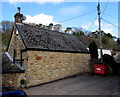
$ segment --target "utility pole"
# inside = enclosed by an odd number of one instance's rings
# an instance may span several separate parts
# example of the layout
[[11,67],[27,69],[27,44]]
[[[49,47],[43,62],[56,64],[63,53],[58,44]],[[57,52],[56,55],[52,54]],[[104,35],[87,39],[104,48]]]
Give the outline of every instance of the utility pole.
[[97,6],[98,14],[98,18],[99,28],[98,28],[100,36],[100,53],[101,63],[102,61],[102,55],[103,57],[102,48],[102,40],[101,27],[101,20],[100,13],[101,15],[100,7],[100,3],[98,3],[98,8]]

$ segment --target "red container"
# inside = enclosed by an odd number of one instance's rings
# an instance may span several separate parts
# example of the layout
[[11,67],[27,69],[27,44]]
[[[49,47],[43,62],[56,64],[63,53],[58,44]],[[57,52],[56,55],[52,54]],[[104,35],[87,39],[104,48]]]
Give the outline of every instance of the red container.
[[107,66],[103,64],[94,64],[94,72],[98,74],[102,74],[103,75],[107,73]]

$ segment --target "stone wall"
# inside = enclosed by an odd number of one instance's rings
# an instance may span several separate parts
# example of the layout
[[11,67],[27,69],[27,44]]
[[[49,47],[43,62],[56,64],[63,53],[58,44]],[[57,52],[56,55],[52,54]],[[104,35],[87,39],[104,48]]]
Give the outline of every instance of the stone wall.
[[2,82],[3,84],[7,84],[8,83],[13,85],[15,89],[16,88],[19,88],[20,86],[20,81],[21,79],[25,79],[25,73],[12,73],[8,74],[3,74],[2,77]]
[[[25,47],[22,40],[21,40],[20,36],[16,30],[14,28],[13,32],[10,42],[8,50],[8,52],[13,58],[14,48],[16,51],[16,59],[20,59],[20,50],[25,49]],[[2,74],[2,83],[9,83],[15,86],[15,88],[21,87],[20,86],[20,81],[21,79],[25,79],[26,78],[25,74],[26,76],[26,73],[10,73],[8,74]],[[24,55],[23,59],[28,57],[27,56],[26,52],[23,53],[23,54],[23,57]],[[24,61],[25,64],[27,64],[27,61]]]
[[[69,53],[57,52],[39,51],[27,51],[22,53],[23,57],[24,60],[23,65],[25,68],[25,73],[19,73],[3,74],[3,82],[5,83],[9,83],[14,85],[16,89],[17,88],[20,87],[20,81],[21,79],[25,79],[27,82],[27,87],[33,86],[36,85],[47,82],[59,79],[73,75],[88,72],[90,71],[88,61],[89,63],[90,56],[89,54],[75,53]],[[26,60],[27,56],[28,58],[28,60]]]
[[[25,79],[26,81],[26,77],[27,71],[24,72],[26,73],[12,73],[2,74],[2,83],[4,84],[8,83],[13,85],[15,89],[16,88],[19,88],[21,84],[20,85],[20,80]],[[26,68],[28,67],[26,65],[28,64],[27,61],[28,60],[26,60],[22,63],[24,64],[24,68],[27,70]],[[27,58],[27,52],[23,52],[23,59],[26,59]]]
[[27,51],[28,55],[28,62],[26,69],[27,72],[26,77],[27,83],[27,87],[43,83],[59,79],[69,76],[77,74],[79,74],[83,73],[88,72],[90,71],[88,61],[89,63],[90,56],[89,54],[75,53],[71,53],[55,52],[39,51]]
[[19,34],[18,35],[18,31],[14,29],[13,32],[12,38],[11,38],[8,50],[7,52],[10,53],[10,54],[13,58],[14,50],[15,48],[16,51],[16,58],[19,59],[20,59],[20,50],[25,49],[25,47],[21,38]]

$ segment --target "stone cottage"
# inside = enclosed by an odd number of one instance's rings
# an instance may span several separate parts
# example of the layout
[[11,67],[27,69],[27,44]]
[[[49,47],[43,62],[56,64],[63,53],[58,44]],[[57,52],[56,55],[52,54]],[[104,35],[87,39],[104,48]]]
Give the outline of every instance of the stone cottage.
[[88,64],[90,57],[89,51],[87,49],[77,37],[72,35],[55,31],[40,28],[39,26],[33,26],[23,23],[22,22],[22,16],[19,9],[17,14],[15,16],[15,24],[13,28],[7,50],[3,55],[3,60],[2,64],[3,68],[3,83],[8,83],[12,84],[16,87],[20,87],[20,80],[25,79],[26,81],[26,86],[28,87],[48,82],[56,80],[70,76],[87,72],[89,72],[89,64]]

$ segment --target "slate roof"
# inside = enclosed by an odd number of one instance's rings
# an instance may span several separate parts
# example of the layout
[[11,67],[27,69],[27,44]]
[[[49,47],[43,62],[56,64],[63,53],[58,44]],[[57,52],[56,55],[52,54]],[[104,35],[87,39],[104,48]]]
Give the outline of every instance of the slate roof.
[[2,55],[2,73],[21,73],[25,71],[23,70],[16,65],[12,63],[12,62],[4,52]]
[[72,35],[59,32],[50,30],[43,29],[38,26],[33,26],[26,24],[16,24],[16,26],[21,37],[27,49],[40,49],[53,50],[68,51],[86,52],[88,52],[87,47],[81,42],[80,41],[77,37]]

